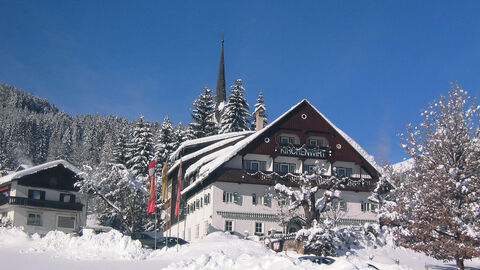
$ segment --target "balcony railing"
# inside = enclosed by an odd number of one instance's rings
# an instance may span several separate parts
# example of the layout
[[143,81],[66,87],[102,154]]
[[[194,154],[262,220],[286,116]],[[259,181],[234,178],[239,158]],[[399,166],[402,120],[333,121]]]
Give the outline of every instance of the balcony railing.
[[[237,181],[240,182],[261,184],[262,183],[269,185],[277,183],[283,183],[289,185],[296,186],[295,180],[300,176],[300,174],[284,173],[279,173],[267,171],[254,171],[238,169],[232,169],[223,169],[220,174],[219,179],[220,181],[233,182]],[[351,178],[346,180],[343,190],[360,191],[373,191],[376,186],[376,181],[373,179],[369,179]],[[323,187],[320,185],[321,189]]]
[[15,197],[9,196],[11,197],[6,197],[0,198],[0,205],[6,204],[17,205],[30,206],[50,208],[59,209],[79,211],[82,211],[84,205],[80,203],[74,203],[54,201],[33,199],[21,197]]

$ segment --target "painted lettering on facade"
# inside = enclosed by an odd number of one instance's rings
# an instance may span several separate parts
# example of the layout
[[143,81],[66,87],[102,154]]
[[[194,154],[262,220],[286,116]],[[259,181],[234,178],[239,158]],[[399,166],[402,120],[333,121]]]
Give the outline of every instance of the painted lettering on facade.
[[278,147],[281,155],[295,156],[302,157],[315,158],[320,159],[324,159],[328,158],[331,154],[331,150],[316,148],[307,148],[304,146],[300,147],[296,147],[291,145],[279,145]]

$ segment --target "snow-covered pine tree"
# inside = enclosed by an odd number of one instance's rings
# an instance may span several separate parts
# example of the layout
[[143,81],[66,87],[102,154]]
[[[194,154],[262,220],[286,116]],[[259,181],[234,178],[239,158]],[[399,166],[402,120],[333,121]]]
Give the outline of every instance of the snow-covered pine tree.
[[161,166],[165,161],[167,161],[170,155],[175,149],[175,147],[178,145],[173,126],[168,116],[166,116],[160,128],[160,132],[157,140],[157,144],[155,146],[156,152],[156,156],[157,164]]
[[251,121],[252,130],[255,130],[256,126],[256,118],[255,118],[257,110],[263,109],[263,126],[266,126],[268,121],[266,111],[266,106],[264,102],[264,98],[263,93],[261,90],[257,99],[257,103],[254,106],[254,110],[252,116],[252,123]]
[[142,115],[137,123],[133,133],[133,137],[130,146],[130,152],[127,163],[129,167],[133,170],[136,176],[148,177],[148,166],[149,162],[153,160],[154,156],[154,151],[153,136],[150,129],[150,124],[144,120]]
[[390,223],[399,227],[395,230],[398,244],[443,260],[455,260],[458,269],[464,269],[464,260],[480,256],[480,130],[479,121],[480,117],[479,106],[475,105],[475,101],[457,84],[452,84],[448,97],[442,96],[422,112],[423,121],[419,126],[407,125],[407,136],[402,136],[403,146],[414,161],[413,169],[407,174],[401,185],[396,187],[396,202],[390,209]]
[[129,154],[129,146],[127,138],[125,134],[121,133],[118,137],[118,139],[112,150],[110,163],[113,164],[119,164],[123,165],[127,167],[128,158],[127,157]]
[[248,119],[250,118],[249,109],[249,105],[244,97],[244,88],[241,79],[237,79],[234,85],[231,86],[231,94],[229,97],[228,103],[226,104],[224,113],[223,113],[220,125],[220,133],[225,133],[243,131],[249,130],[248,123],[249,123]]
[[205,86],[202,93],[193,103],[194,107],[191,112],[191,117],[192,121],[189,126],[189,139],[194,139],[214,135],[218,133],[218,129],[214,120],[215,106],[212,94],[212,90]]

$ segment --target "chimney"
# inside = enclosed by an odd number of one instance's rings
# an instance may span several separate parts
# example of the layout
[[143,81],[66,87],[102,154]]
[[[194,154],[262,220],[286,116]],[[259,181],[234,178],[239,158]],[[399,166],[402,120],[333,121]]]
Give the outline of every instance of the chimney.
[[259,106],[255,112],[255,130],[258,131],[264,128],[264,124],[265,110],[264,106]]

